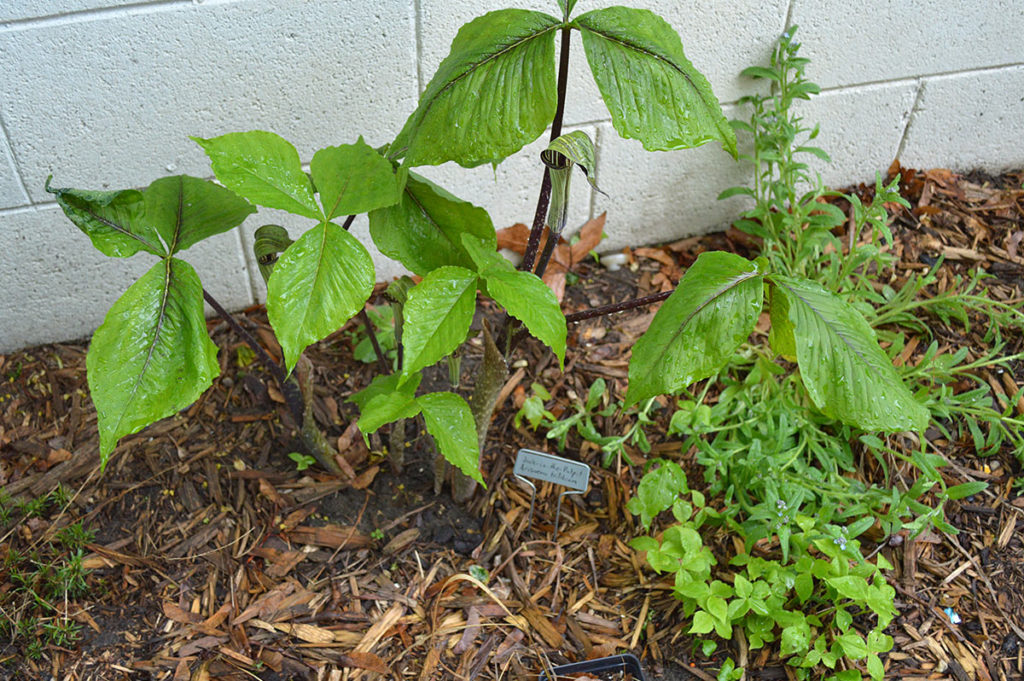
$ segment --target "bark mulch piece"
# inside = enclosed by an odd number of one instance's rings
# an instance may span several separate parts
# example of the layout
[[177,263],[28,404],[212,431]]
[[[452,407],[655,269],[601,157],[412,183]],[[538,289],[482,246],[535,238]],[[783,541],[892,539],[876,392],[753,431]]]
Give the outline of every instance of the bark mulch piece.
[[[527,528],[531,493],[511,476],[511,460],[518,447],[552,450],[552,443],[513,419],[535,380],[550,390],[555,416],[568,415],[596,378],[604,379],[612,396],[623,396],[630,348],[654,315],[655,307],[574,323],[565,374],[541,347],[528,343],[517,357],[499,405],[484,466],[488,488],[465,509],[432,492],[433,456],[416,423],[409,426],[405,472],[397,477],[353,428],[355,409],[343,399],[370,381],[376,369],[351,357],[358,328],[352,324],[309,351],[316,369],[316,416],[348,463],[352,474],[341,479],[311,470],[297,471],[286,455],[301,448],[277,388],[223,322],[210,321],[223,374],[194,406],[123,441],[100,475],[95,413],[86,392],[84,343],[48,345],[0,356],[0,479],[6,509],[20,500],[59,496],[34,519],[17,510],[1,522],[0,553],[20,552],[43,564],[65,565],[72,553],[55,537],[77,522],[90,534],[82,553],[86,593],[45,607],[26,599],[12,580],[11,561],[0,563],[0,616],[14,622],[38,618],[25,635],[0,637],[0,678],[113,679],[530,679],[547,666],[631,650],[642,658],[648,679],[713,679],[726,653],[740,659],[751,679],[792,679],[792,671],[769,653],[722,645],[714,660],[698,656],[668,578],[653,574],[627,544],[639,529],[625,506],[641,476],[645,457],[632,448],[606,468],[596,445],[569,439],[574,456],[593,465],[590,492],[564,500],[559,538],[551,540],[558,491],[540,484],[532,527]],[[889,678],[1004,680],[1024,676],[1024,497],[1019,496],[1020,462],[1008,451],[981,461],[968,441],[934,439],[953,464],[944,470],[948,484],[985,479],[990,489],[947,506],[948,519],[961,533],[892,538],[880,549],[897,568],[890,577],[901,614],[889,629],[897,643],[885,662]],[[992,276],[985,283],[993,299],[1019,307],[1024,286],[1024,172],[996,177],[895,168],[911,210],[894,209],[896,270],[880,274],[879,285],[895,286],[944,258],[928,296],[959,286],[979,266]],[[627,252],[630,265],[614,273],[583,261],[577,284],[555,267],[567,312],[670,290],[701,251],[725,248],[749,257],[758,245],[750,236],[733,230]],[[985,375],[1000,402],[1024,414],[1024,366],[1017,361],[1010,371]],[[965,343],[978,353],[986,347],[985,328],[956,332],[936,320],[931,332],[951,350]],[[59,646],[49,639],[30,652],[26,640],[68,617],[81,626],[78,639]],[[262,309],[252,308],[239,317],[274,356],[281,356]],[[666,414],[648,431],[654,455],[679,452],[679,444],[665,437]],[[566,265],[583,258],[601,224],[590,224],[579,247],[560,246],[556,254]],[[624,416],[595,417],[603,433],[629,426]],[[915,362],[928,342],[912,338],[901,361]],[[462,371],[469,384],[479,352],[470,347]],[[1004,338],[1006,355],[1021,351],[1023,339]],[[731,539],[723,535],[706,539],[720,548]],[[514,249],[517,231],[503,236]]]

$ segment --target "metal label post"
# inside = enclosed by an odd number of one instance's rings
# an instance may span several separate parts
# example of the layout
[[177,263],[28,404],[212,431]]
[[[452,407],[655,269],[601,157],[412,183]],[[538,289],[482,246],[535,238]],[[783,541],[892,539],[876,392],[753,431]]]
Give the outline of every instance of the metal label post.
[[558,536],[562,499],[565,495],[586,493],[589,487],[590,468],[587,464],[529,449],[520,449],[517,454],[513,471],[514,475],[532,489],[529,517],[528,530],[532,527],[532,522],[536,493],[536,487],[530,478],[537,479],[570,488],[559,494],[556,513],[556,520],[554,528],[554,541]]

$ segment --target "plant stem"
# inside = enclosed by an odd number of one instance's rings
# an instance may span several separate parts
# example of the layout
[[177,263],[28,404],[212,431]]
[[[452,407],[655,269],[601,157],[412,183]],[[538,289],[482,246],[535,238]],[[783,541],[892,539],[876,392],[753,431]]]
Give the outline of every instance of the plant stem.
[[538,277],[542,277],[544,273],[560,237],[549,230],[548,238],[540,255],[535,272]]
[[380,369],[383,374],[388,374],[392,372],[376,336],[374,328],[364,305],[359,314],[376,356]]
[[206,302],[216,311],[253,351],[279,384],[289,409],[296,421],[302,424],[304,411],[302,396],[298,392],[285,371],[267,352],[255,337],[247,330],[204,288],[203,295]]
[[551,181],[549,169],[545,166],[533,223],[520,269],[527,272],[532,271],[542,235],[550,200],[551,188]]
[[[665,300],[671,295],[672,291],[668,291],[645,297],[585,310],[567,315],[565,319],[567,324],[576,323],[585,320],[637,308]],[[528,334],[525,329],[519,329],[512,338],[510,347],[516,347]]]
[[573,314],[566,315],[566,323],[573,323],[597,317],[633,309],[665,300],[671,295],[673,291],[667,291],[644,297],[584,310]]
[[[549,170],[545,167],[533,223],[524,257],[519,269],[526,271],[532,271],[548,211],[551,193],[551,180]],[[561,135],[566,96],[571,32],[571,28],[563,27],[561,37],[561,43],[557,82],[557,94],[556,111],[552,122],[550,140],[554,140]]]
[[[376,337],[375,331],[368,314],[364,305],[359,314],[361,322],[363,323],[378,361],[379,366],[383,374],[391,373],[390,367]],[[351,214],[346,219],[342,226],[345,231],[349,230],[356,216],[355,214]]]
[[236,319],[222,307],[216,299],[204,288],[203,295],[205,300],[253,350],[267,368],[280,383],[286,381],[286,375],[280,365],[276,363],[250,332],[240,325]]

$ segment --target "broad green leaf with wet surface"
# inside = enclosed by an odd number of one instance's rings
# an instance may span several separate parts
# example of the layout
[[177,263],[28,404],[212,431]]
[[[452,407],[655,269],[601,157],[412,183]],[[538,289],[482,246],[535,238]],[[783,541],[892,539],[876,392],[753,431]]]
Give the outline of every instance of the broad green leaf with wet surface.
[[230,230],[241,223],[249,215],[255,212],[255,208],[232,192],[209,181],[187,176],[180,175],[156,180],[144,191],[145,211],[145,223],[154,229],[163,241],[170,255],[180,252],[211,236]]
[[104,466],[119,439],[190,405],[207,389],[218,374],[217,349],[208,336],[203,311],[202,289],[197,275],[189,264],[172,257],[158,262],[117,300],[93,337],[87,357],[87,376],[98,418],[101,460]]
[[[778,275],[771,275],[773,305],[784,305],[791,328],[779,346],[786,348],[794,347],[803,382],[811,398],[821,411],[829,417],[867,430],[894,431],[912,430],[923,431],[929,419],[928,410],[917,401],[898,375],[890,360],[878,345],[874,331],[856,309],[815,282]],[[781,318],[781,314],[775,313],[772,320]]]
[[648,151],[661,151],[696,147],[711,141],[719,141],[725,150],[735,157],[737,153],[735,134],[725,118],[707,80],[687,59],[678,33],[662,18],[650,11],[617,6],[592,11],[577,17],[572,24],[581,31],[587,59],[615,128],[622,137],[640,140]]
[[351,234],[332,222],[325,222],[307,231],[281,254],[268,281],[267,310],[269,319],[281,344],[287,369],[291,372],[303,350],[309,345],[324,338],[338,329],[362,308],[372,292],[375,276],[372,258],[362,244]]
[[145,220],[145,203],[142,191],[132,189],[115,191],[98,191],[67,188],[51,188],[49,178],[45,190],[52,193],[65,214],[81,231],[87,235],[98,250],[110,257],[128,257],[143,250],[158,256],[166,255],[164,247],[155,231]]
[[475,269],[474,263],[462,244],[462,234],[469,234],[486,242],[493,250],[496,246],[495,230],[490,217],[485,210],[458,198],[426,179],[414,173],[410,173],[400,201],[393,205],[369,212],[369,227],[374,243],[382,253],[400,262],[413,272],[422,276],[439,267],[454,266]]
[[404,154],[407,166],[432,165],[453,161],[465,167],[473,167],[486,163],[497,163],[539,137],[552,120],[556,107],[554,38],[561,21],[544,13],[519,9],[504,9],[485,14],[462,27],[453,41],[450,51],[423,92],[418,106],[391,147],[390,156],[395,159]]
[[207,139],[196,137],[191,138],[204,149],[210,159],[213,170],[218,180],[237,194],[261,206],[279,209],[313,219],[319,219],[323,217],[314,195],[313,185],[302,168],[298,152],[289,142],[275,133],[257,130],[248,132],[230,133],[214,138]]
[[519,320],[535,338],[546,344],[554,352],[563,368],[566,348],[567,326],[557,298],[551,289],[534,273],[517,270],[497,252],[489,248],[485,242],[468,235],[463,238],[463,243],[476,263],[479,274],[485,281],[487,294],[505,308],[509,315]]
[[406,171],[395,172],[391,164],[360,137],[355,144],[324,148],[315,153],[310,165],[310,170],[326,219],[331,220],[341,215],[358,214],[395,204],[400,200],[405,181]]
[[404,319],[403,334],[404,355],[403,376],[408,377],[435,363],[458,348],[467,337],[476,307],[477,276],[475,272],[459,267],[441,267],[432,271],[417,285],[409,291],[403,310]]
[[479,465],[480,451],[473,416],[468,404],[461,396],[450,392],[439,392],[424,395],[416,399],[422,411],[426,428],[437,444],[438,449],[445,458],[465,474],[483,485],[484,484]]
[[701,254],[681,279],[677,287],[656,314],[648,330],[635,344],[628,372],[629,384],[625,400],[627,406],[657,395],[675,393],[696,381],[714,375],[752,331],[762,307],[764,274],[759,264],[727,252],[706,252]]

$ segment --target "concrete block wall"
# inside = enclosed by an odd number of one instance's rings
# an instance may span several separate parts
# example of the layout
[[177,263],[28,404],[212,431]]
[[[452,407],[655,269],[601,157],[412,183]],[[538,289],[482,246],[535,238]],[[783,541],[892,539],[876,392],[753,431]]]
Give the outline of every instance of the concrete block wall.
[[[0,352],[38,343],[83,338],[98,326],[110,305],[153,261],[142,253],[124,261],[103,257],[63,215],[42,187],[51,172],[57,186],[105,189],[143,186],[166,174],[211,175],[206,157],[188,138],[251,129],[274,130],[294,143],[306,163],[319,147],[353,141],[360,134],[376,146],[395,136],[461,25],[483,11],[511,5],[558,13],[556,0],[481,3],[464,0],[141,0],[16,0],[0,4],[0,334]],[[811,77],[824,93],[802,107],[804,117],[821,123],[820,145],[832,154],[833,164],[815,167],[832,186],[869,181],[897,156],[908,166],[999,169],[1024,166],[1024,17],[1020,0],[975,0],[954,6],[939,0],[872,0],[854,5],[836,0],[739,0],[730,4],[696,0],[580,0],[576,12],[622,3],[651,8],[680,31],[688,58],[707,75],[728,116],[743,116],[735,102],[755,85],[737,75],[747,65],[765,62],[778,34],[796,23]],[[578,35],[573,41],[566,126],[588,131],[598,144],[597,179],[607,196],[590,191],[581,181],[572,188],[570,225],[608,211],[606,250],[670,240],[724,226],[743,208],[738,199],[716,202],[720,190],[747,181],[752,171],[712,145],[689,151],[649,154],[635,141],[619,139],[591,80]],[[532,219],[539,176],[539,140],[500,165],[467,171],[451,165],[419,170],[457,195],[489,209],[497,228]],[[297,234],[308,225],[286,214],[263,209],[237,229],[185,252],[212,293],[232,309],[263,299],[264,289],[250,251],[251,233],[260,223],[279,222]],[[378,255],[378,279],[393,277],[402,268]],[[364,217],[353,228],[369,244]]]

